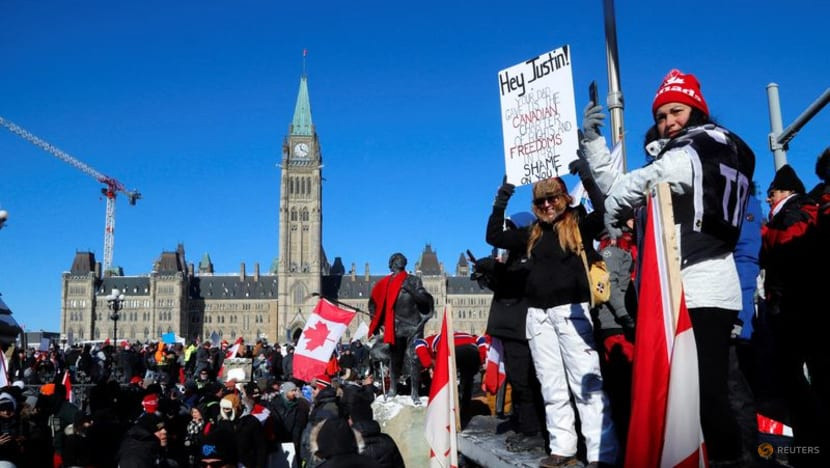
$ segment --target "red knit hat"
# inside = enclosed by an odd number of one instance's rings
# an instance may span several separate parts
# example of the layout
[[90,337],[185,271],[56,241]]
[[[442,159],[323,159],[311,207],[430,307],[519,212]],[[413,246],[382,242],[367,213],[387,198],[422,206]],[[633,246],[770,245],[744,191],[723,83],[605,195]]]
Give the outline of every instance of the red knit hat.
[[155,413],[158,408],[158,397],[154,394],[149,394],[144,397],[142,401],[142,405],[146,413]]
[[708,107],[701,92],[700,85],[695,76],[691,74],[684,74],[677,69],[673,69],[666,75],[656,93],[652,107],[652,114],[654,114],[659,107],[665,104],[675,102],[685,104],[698,109],[708,116],[709,112]]
[[316,377],[315,378],[315,384],[317,388],[317,389],[321,390],[328,387],[331,387],[331,381],[330,377],[324,374],[323,374]]

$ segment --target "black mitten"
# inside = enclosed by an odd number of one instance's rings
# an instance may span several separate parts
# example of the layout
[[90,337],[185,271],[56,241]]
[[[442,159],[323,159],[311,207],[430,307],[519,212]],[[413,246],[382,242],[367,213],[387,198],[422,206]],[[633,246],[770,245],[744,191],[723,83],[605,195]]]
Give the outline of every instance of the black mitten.
[[506,209],[509,200],[513,194],[515,190],[515,186],[512,184],[504,182],[497,192],[495,199],[493,204],[494,208]]

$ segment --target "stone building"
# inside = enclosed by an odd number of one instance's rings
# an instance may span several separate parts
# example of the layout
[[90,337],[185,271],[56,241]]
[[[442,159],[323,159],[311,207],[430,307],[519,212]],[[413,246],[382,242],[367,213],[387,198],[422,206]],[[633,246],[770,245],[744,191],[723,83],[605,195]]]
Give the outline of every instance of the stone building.
[[[76,252],[70,270],[62,274],[61,335],[72,342],[111,339],[135,341],[158,340],[163,333],[173,332],[187,339],[206,339],[212,336],[231,341],[241,336],[249,343],[261,337],[273,342],[284,342],[296,339],[318,300],[314,293],[320,293],[361,310],[346,333],[348,339],[362,321],[370,322],[366,314],[371,287],[388,272],[385,265],[371,276],[368,262],[363,274],[358,274],[354,262],[347,273],[339,256],[330,266],[322,245],[322,154],[317,133],[313,124],[306,76],[302,76],[292,121],[283,142],[280,181],[278,256],[268,274],[262,274],[257,263],[250,274],[242,262],[238,274],[215,274],[209,254],[204,254],[197,268],[186,261],[184,245],[160,254],[151,272],[127,277],[120,271],[103,272],[92,252]],[[429,243],[415,263],[413,274],[420,276],[426,288],[435,297],[438,316],[427,324],[427,333],[437,332],[440,326],[438,318],[446,305],[452,306],[456,329],[479,334],[485,329],[492,294],[469,279],[470,266],[462,253],[452,275],[445,270]],[[113,318],[107,298],[115,288],[125,295],[116,322]]]

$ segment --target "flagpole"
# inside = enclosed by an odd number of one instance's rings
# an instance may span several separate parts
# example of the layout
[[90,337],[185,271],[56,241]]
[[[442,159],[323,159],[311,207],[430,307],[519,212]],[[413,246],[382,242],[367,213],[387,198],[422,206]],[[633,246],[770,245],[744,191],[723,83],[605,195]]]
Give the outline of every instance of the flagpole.
[[[623,138],[624,132],[623,116],[624,102],[620,85],[619,68],[619,61],[614,4],[614,0],[603,0],[606,43],[606,52],[608,80],[608,90],[607,103],[611,120],[612,144],[616,144]],[[626,172],[626,166],[625,148],[623,144],[622,149],[622,172]]]
[[310,296],[315,297],[315,296],[341,306],[347,307],[359,313],[363,314],[367,316],[372,316],[368,312],[363,310],[358,307],[345,303],[317,292],[313,292]]
[[457,375],[455,355],[454,336],[454,329],[452,321],[452,304],[445,304],[445,313],[447,325],[447,336],[443,338],[446,339],[449,351],[449,387],[453,400],[454,418],[457,432],[460,428],[459,401],[457,387]]
[[669,291],[671,307],[673,328],[676,329],[678,320],[682,290],[680,260],[680,252],[674,224],[671,194],[668,184],[664,182],[658,184],[652,191],[661,214],[661,240],[665,248],[666,255],[663,260],[666,264],[669,280]]

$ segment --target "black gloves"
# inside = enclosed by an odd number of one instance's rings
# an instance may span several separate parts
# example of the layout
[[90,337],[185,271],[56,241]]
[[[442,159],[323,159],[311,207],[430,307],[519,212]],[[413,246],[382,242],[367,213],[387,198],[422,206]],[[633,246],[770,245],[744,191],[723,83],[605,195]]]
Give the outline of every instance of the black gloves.
[[586,141],[592,141],[601,137],[600,128],[603,124],[605,118],[605,114],[601,114],[602,106],[590,101],[587,105],[584,110],[582,125],[582,131]]
[[571,174],[578,174],[581,180],[582,179],[593,177],[592,176],[589,165],[586,160],[582,159],[576,159],[571,162],[568,167]]
[[513,194],[515,190],[515,186],[505,181],[499,189],[496,195],[493,206],[502,210],[506,209],[508,202],[510,198]]
[[484,257],[477,260],[473,265],[473,271],[471,275],[471,279],[477,282],[481,288],[490,288],[490,284],[495,270],[495,266],[497,263],[496,259],[492,257]]

